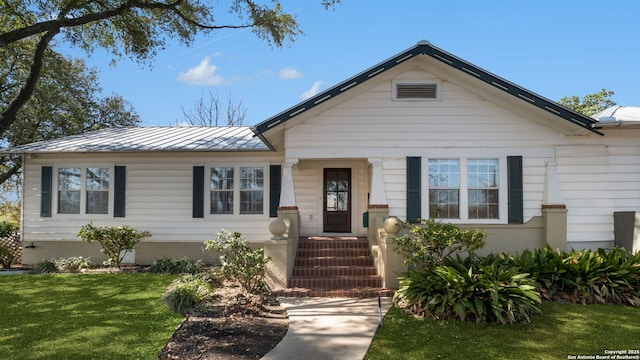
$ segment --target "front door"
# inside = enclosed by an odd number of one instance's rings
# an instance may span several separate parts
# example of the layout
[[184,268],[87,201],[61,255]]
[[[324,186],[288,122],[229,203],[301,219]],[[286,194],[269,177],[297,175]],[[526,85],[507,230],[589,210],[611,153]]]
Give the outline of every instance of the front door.
[[323,216],[324,214],[323,229],[324,232],[351,233],[351,169],[347,168],[324,168],[324,195]]

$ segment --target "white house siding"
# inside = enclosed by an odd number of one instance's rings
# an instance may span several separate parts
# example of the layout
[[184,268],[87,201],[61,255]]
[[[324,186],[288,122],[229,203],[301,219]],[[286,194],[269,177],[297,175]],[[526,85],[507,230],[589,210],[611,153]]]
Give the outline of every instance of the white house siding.
[[[282,164],[283,158],[276,152],[245,152],[243,153],[165,153],[37,155],[35,159],[27,158],[25,162],[23,241],[80,241],[76,235],[81,226],[91,221],[96,225],[129,225],[137,229],[150,231],[153,235],[149,241],[158,242],[201,242],[211,238],[222,229],[242,232],[248,240],[258,242],[266,240],[271,236],[268,230],[270,220],[268,211],[269,195],[269,185],[268,180],[269,164]],[[78,215],[56,215],[54,207],[52,217],[40,217],[40,174],[42,166],[89,166],[93,164],[109,164],[126,166],[126,217]],[[208,215],[207,201],[205,201],[205,218],[192,218],[192,182],[193,166],[206,166],[216,164],[265,164],[265,200],[266,206],[264,215],[228,215],[220,216]],[[205,179],[205,198],[208,198],[209,184]]]
[[[479,95],[467,91],[462,87],[417,68],[399,66],[358,88],[349,98],[335,99],[333,104],[326,103],[287,128],[285,140],[287,157],[304,159],[309,158],[382,158],[386,195],[391,215],[406,217],[406,156],[420,156],[424,159],[433,158],[505,158],[512,155],[523,156],[524,195],[524,221],[541,215],[546,177],[546,164],[557,162],[563,196],[568,209],[568,240],[571,246],[611,246],[613,238],[613,210],[640,210],[638,190],[640,162],[638,148],[623,148],[624,155],[603,154],[599,157],[585,156],[579,152],[567,157],[559,148],[563,146],[600,147],[617,141],[591,133],[580,136],[568,136],[484,99]],[[408,101],[392,100],[392,86],[394,79],[410,82],[435,80],[441,83],[440,100]],[[312,231],[312,223],[303,217],[303,231]],[[309,190],[298,190],[301,198],[307,199]],[[320,174],[312,174],[310,169],[305,179],[317,178]],[[428,210],[423,206],[423,218]],[[635,171],[629,172],[629,167],[634,167]],[[628,141],[639,137],[629,137]]]
[[603,145],[581,146],[561,146],[557,147],[558,161],[558,170],[563,196],[568,209],[568,240],[573,248],[582,248],[611,247],[613,238],[613,213],[617,211],[640,211],[640,147],[635,140],[630,141],[619,138],[617,132],[608,132],[602,140]]

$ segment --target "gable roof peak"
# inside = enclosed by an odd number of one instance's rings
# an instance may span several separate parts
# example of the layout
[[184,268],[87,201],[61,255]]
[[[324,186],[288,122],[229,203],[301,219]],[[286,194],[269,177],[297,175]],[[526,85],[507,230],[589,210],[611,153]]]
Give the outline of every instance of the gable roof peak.
[[428,45],[432,45],[430,44],[432,43],[427,40],[424,39],[419,41],[418,40],[417,45],[419,46]]

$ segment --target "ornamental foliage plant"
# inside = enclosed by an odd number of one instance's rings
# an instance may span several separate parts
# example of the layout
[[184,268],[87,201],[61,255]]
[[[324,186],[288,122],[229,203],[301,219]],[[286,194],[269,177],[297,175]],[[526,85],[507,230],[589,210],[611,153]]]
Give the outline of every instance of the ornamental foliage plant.
[[225,230],[223,230],[216,235],[216,239],[208,240],[205,243],[205,250],[214,252],[218,255],[219,263],[218,271],[222,277],[229,281],[239,283],[243,290],[248,293],[259,293],[265,286],[265,276],[268,263],[270,259],[265,257],[263,248],[253,250],[248,246],[245,238],[238,232],[231,233]]
[[429,266],[442,264],[444,259],[456,253],[473,251],[482,248],[485,244],[485,233],[478,229],[463,229],[453,224],[445,222],[439,221],[434,216],[429,219],[420,219],[418,224],[414,224],[403,222],[400,224],[401,228],[409,229],[409,233],[402,236],[393,238],[394,246],[395,250],[405,256],[405,265],[413,269],[421,269]]
[[145,239],[151,237],[151,233],[147,231],[139,231],[129,226],[107,226],[97,227],[90,223],[81,228],[77,235],[84,241],[90,243],[98,242],[102,247],[101,251],[109,258],[104,265],[114,265],[119,269],[122,260],[127,252],[133,249],[136,244]]

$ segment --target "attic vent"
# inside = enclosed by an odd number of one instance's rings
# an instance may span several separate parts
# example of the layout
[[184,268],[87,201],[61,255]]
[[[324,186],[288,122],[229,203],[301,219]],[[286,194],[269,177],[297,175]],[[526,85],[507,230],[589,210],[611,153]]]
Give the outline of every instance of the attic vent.
[[396,86],[396,99],[437,99],[437,84],[429,83],[431,84],[402,84],[398,83]]

